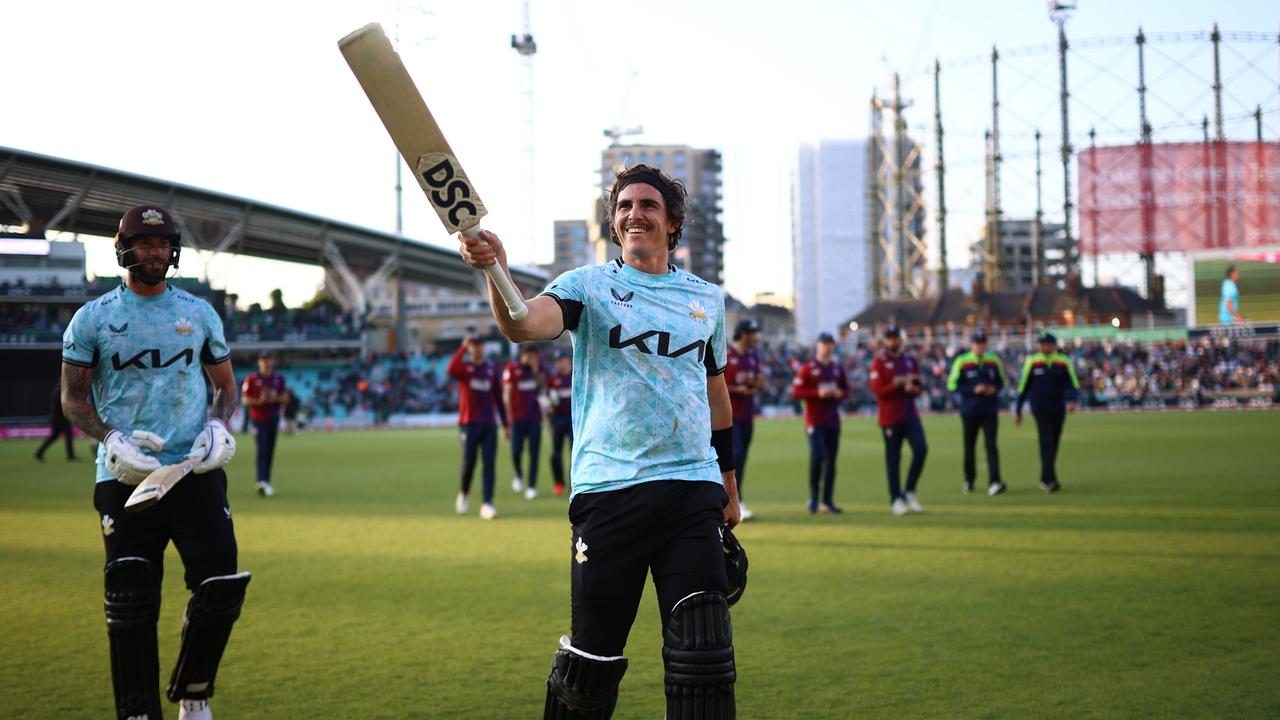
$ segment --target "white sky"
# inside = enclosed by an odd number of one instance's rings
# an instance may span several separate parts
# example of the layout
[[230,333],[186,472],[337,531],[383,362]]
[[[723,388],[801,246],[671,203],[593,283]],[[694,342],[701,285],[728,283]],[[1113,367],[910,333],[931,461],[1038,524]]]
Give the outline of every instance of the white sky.
[[[407,6],[390,3],[42,1],[6,3],[0,11],[0,46],[6,62],[0,145],[73,159],[242,196],[384,230],[394,230],[394,149],[335,46],[338,38],[372,20],[391,30],[398,13],[405,61],[491,212],[485,225],[503,236],[515,261],[550,261],[552,220],[583,218],[593,197],[604,127],[643,125],[646,132],[631,141],[713,147],[723,152],[727,289],[746,300],[762,290],[790,294],[790,173],[798,142],[867,135],[871,88],[886,89],[892,68],[908,75],[912,131],[932,145],[932,81],[923,71],[936,55],[943,59],[948,162],[958,175],[948,179],[949,253],[954,267],[968,264],[967,246],[981,217],[981,132],[989,117],[989,64],[948,72],[947,60],[989,54],[992,43],[1007,48],[1057,41],[1043,0],[846,2],[807,0],[655,0],[623,3],[600,0],[531,0],[532,30],[539,47],[535,63],[535,235],[527,226],[521,62],[508,41],[522,26],[518,0],[429,1]],[[1225,30],[1277,32],[1280,10],[1261,2],[1184,0],[1112,3],[1084,0],[1067,29],[1074,38],[1210,28],[1215,19]],[[1017,133],[1044,122],[1046,186],[1051,188],[1058,128],[1052,92],[1020,106],[1018,98],[1056,87],[1056,58],[1042,53],[1012,62],[1002,79],[1002,128],[1016,145]],[[253,302],[282,286],[291,305],[313,294],[319,271],[241,258],[222,258],[208,268],[210,280]],[[1072,65],[1073,93],[1102,117],[1133,88],[1084,63]],[[1260,53],[1272,86],[1244,91],[1250,72],[1232,78],[1239,106],[1274,108],[1279,52],[1274,44],[1240,47],[1247,60]],[[452,247],[406,173],[405,234]],[[1201,117],[1202,91],[1179,101],[1174,79],[1164,78],[1161,98],[1171,115]],[[1134,57],[1114,48],[1094,58],[1127,77]],[[1006,179],[1013,206],[1027,187],[1025,166]],[[109,251],[91,245],[91,271],[111,270]],[[1162,48],[1172,57],[1195,49],[1189,45]],[[1269,138],[1275,139],[1277,115],[1271,110]],[[1060,205],[1060,196],[1046,194],[1046,206]],[[1202,53],[1197,73],[1211,75]],[[1125,106],[1123,127],[1137,125]],[[976,186],[962,174],[977,167]],[[1073,136],[1088,130],[1076,119]]]

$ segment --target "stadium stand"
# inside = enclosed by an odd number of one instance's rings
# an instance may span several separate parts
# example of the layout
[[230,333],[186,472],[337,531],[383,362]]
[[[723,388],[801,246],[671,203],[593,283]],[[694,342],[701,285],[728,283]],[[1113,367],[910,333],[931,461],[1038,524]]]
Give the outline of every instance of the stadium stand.
[[[1086,406],[1130,407],[1181,405],[1205,406],[1220,401],[1280,403],[1280,340],[1202,338],[1154,343],[1121,343],[1102,341],[1076,341],[1063,348],[1074,360]],[[945,386],[952,359],[966,347],[933,342],[908,344],[908,350],[918,358],[925,375],[927,409],[938,412],[953,410],[956,405]],[[809,358],[810,350],[782,346],[760,349],[770,378],[761,403],[766,407],[791,408],[788,391],[796,368]],[[839,361],[845,366],[853,391],[844,404],[846,412],[875,412],[875,399],[869,389],[869,371],[874,351],[867,343],[840,347]],[[1003,359],[1009,383],[1003,394],[1007,405],[1016,397],[1017,382],[1027,351],[1020,347],[994,348]]]

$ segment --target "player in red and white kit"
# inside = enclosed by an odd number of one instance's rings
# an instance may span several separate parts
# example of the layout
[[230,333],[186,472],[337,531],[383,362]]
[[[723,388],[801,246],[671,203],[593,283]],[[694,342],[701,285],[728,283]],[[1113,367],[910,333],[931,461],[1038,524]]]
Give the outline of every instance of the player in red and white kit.
[[[924,511],[915,492],[922,471],[927,453],[927,443],[915,401],[923,391],[919,365],[914,357],[903,351],[901,332],[896,326],[890,326],[884,332],[883,347],[875,356],[870,374],[870,384],[879,405],[879,422],[885,445],[888,486],[893,514],[900,516],[908,511],[919,512]],[[905,488],[900,485],[901,448],[904,440],[911,446],[912,459],[908,472]]]
[[[850,393],[846,371],[835,359],[835,338],[829,333],[824,332],[819,334],[815,350],[815,357],[802,365],[793,380],[792,398],[804,401],[805,426],[810,448],[809,479],[810,493],[808,512],[838,513],[842,510],[835,505],[833,497],[837,456],[841,427],[839,404]],[[821,480],[821,504],[818,498]]]
[[546,395],[548,400],[548,412],[552,432],[550,462],[554,482],[553,494],[558,496],[564,493],[566,485],[563,451],[566,445],[571,453],[573,442],[572,411],[572,354],[567,351],[559,351],[555,357],[554,366],[545,378]]
[[[536,487],[540,449],[542,412],[538,400],[542,379],[538,347],[531,345],[521,345],[517,359],[508,363],[503,372],[503,398],[508,410],[507,417],[507,434],[511,444],[512,458],[515,474],[511,486],[516,493],[524,490],[526,499],[532,500],[538,495]],[[521,462],[526,441],[529,449],[529,466],[527,476]]]
[[242,385],[241,396],[255,430],[257,489],[259,495],[266,497],[275,495],[271,480],[271,471],[282,410],[289,397],[284,377],[274,372],[274,358],[270,351],[262,350],[258,357],[258,371],[247,376]]
[[482,477],[482,492],[483,502],[478,515],[483,519],[493,519],[498,515],[493,504],[498,418],[506,425],[506,415],[501,396],[497,366],[485,356],[484,345],[478,337],[468,335],[450,360],[446,372],[459,383],[459,422],[463,452],[461,471],[461,488],[455,502],[457,514],[467,513],[469,505],[469,495],[478,453],[483,464]]
[[742,520],[747,521],[755,516],[742,501],[744,468],[753,434],[753,425],[755,409],[754,397],[764,389],[765,378],[759,356],[755,349],[758,341],[759,326],[754,320],[747,318],[737,322],[727,353],[727,365],[725,380],[729,390],[733,419],[733,452],[738,484]]

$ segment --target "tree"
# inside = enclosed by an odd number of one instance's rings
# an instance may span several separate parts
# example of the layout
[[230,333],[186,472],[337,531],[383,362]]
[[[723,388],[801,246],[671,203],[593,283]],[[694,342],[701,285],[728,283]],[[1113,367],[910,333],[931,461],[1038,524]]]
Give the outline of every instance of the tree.
[[301,305],[304,310],[311,311],[321,307],[326,307],[335,314],[342,312],[342,305],[321,287],[312,298]]

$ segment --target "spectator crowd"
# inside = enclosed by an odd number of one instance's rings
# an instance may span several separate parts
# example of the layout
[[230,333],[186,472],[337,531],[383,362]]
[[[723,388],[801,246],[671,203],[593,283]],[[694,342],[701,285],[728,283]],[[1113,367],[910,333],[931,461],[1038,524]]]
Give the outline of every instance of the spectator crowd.
[[[1066,343],[1061,350],[1072,358],[1081,384],[1081,403],[1092,406],[1140,406],[1153,401],[1209,403],[1217,394],[1243,394],[1280,399],[1280,340],[1214,339],[1207,338],[1151,344],[1098,342]],[[303,412],[312,417],[341,416],[369,412],[377,422],[398,413],[448,413],[457,411],[457,387],[445,376],[445,355],[406,354],[402,355],[371,355],[355,363],[315,370],[303,380]],[[955,400],[945,388],[953,359],[967,348],[936,343],[908,342],[906,347],[920,362],[925,388],[922,402],[933,412],[955,411]],[[790,389],[796,370],[813,355],[810,347],[784,346],[762,347],[758,348],[767,380],[759,405],[793,411]],[[870,388],[869,373],[876,346],[872,344],[841,345],[836,356],[847,372],[852,390],[841,406],[845,413],[874,413],[876,400]],[[1009,382],[1002,394],[1003,405],[1009,407],[1016,396],[1020,371],[1029,351],[1019,347],[992,348],[1002,359]]]
[[[1065,344],[1061,351],[1071,357],[1081,384],[1082,401],[1090,406],[1112,405],[1139,406],[1151,401],[1191,400],[1201,404],[1222,393],[1248,393],[1275,397],[1280,386],[1280,340],[1202,338],[1151,344],[1089,341]],[[946,386],[953,359],[967,348],[939,343],[908,342],[906,349],[920,361],[928,409],[935,411],[953,410],[956,406]],[[866,343],[841,347],[838,357],[848,373],[852,391],[843,404],[847,412],[870,412],[875,410],[875,398],[870,389],[869,372],[876,347]],[[760,348],[770,377],[762,404],[777,406],[789,405],[789,386],[795,370],[812,354],[808,348]],[[991,348],[1001,358],[1009,382],[1001,396],[1006,405],[1014,400],[1023,363],[1030,351],[1020,347]]]

